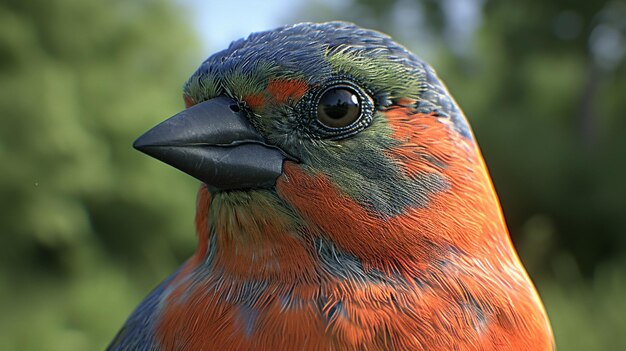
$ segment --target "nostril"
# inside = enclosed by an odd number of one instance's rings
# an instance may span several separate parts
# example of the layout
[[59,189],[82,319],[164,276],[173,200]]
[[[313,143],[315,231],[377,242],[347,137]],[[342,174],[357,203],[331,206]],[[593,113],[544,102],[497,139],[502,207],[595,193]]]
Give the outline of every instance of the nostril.
[[237,113],[241,111],[240,107],[236,104],[232,104],[228,107],[234,112]]

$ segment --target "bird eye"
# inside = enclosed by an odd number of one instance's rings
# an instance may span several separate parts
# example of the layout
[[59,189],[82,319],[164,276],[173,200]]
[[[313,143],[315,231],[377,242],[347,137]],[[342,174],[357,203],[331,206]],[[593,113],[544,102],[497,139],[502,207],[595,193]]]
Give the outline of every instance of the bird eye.
[[334,128],[340,128],[348,126],[356,121],[361,114],[361,100],[359,95],[354,91],[348,87],[337,87],[326,90],[320,97],[317,108],[317,118],[320,123],[327,127]]

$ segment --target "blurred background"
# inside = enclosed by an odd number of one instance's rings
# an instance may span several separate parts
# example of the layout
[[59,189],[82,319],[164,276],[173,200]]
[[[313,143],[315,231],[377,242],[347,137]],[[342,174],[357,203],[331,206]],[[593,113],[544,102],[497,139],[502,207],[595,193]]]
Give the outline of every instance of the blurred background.
[[181,85],[205,57],[248,33],[300,21],[347,20],[388,33],[433,65],[468,116],[497,188],[515,244],[546,305],[560,350],[626,350],[626,44],[626,1],[573,0],[567,1],[423,0],[329,0],[325,1],[283,0],[260,4],[252,1],[152,0],[1,0],[0,5],[0,285],[0,350],[102,350],[140,300],[192,253],[195,246],[193,222],[197,181],[132,149],[131,142],[145,130],[182,109]]

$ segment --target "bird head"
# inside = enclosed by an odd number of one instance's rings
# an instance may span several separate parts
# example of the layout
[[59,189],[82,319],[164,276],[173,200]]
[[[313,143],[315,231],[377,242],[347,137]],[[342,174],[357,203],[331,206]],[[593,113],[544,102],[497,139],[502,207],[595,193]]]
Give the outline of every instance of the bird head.
[[[168,286],[168,304],[160,330],[165,344],[175,345],[185,339],[185,345],[233,344],[233,339],[256,324],[259,346],[269,339],[274,349],[285,349],[315,341],[314,330],[335,336],[318,340],[321,346],[330,339],[357,350],[380,341],[381,348],[434,349],[507,349],[526,350],[549,349],[551,338],[544,310],[513,248],[487,171],[464,115],[431,67],[384,34],[341,22],[317,24],[305,23],[250,35],[208,58],[183,86],[187,109],[151,129],[135,142],[135,147],[203,181],[199,194],[196,223],[199,239],[198,249]],[[274,333],[292,330],[288,337]],[[198,333],[198,325],[211,333]],[[233,317],[232,329],[225,321]]]
[[[282,212],[300,235],[310,235],[370,267],[390,271],[414,266],[411,262],[437,261],[436,265],[443,265],[444,257],[468,251],[481,251],[489,241],[507,246],[508,240],[489,178],[464,115],[430,66],[384,34],[341,22],[319,24],[305,23],[253,34],[208,58],[183,86],[186,109],[150,130],[134,143],[136,148],[200,179],[218,203],[210,206],[231,207],[219,220],[230,223],[242,221],[241,211],[248,211],[246,217],[257,217],[256,223],[273,211]],[[252,214],[248,208],[262,208]]]

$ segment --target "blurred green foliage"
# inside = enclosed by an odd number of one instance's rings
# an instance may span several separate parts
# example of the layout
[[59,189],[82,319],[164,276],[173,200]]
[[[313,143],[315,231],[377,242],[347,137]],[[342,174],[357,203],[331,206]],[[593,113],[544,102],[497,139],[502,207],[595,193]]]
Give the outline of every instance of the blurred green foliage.
[[[173,1],[5,0],[0,4],[0,203],[0,350],[102,350],[137,303],[191,253],[195,244],[192,225],[196,181],[131,150],[130,143],[147,128],[181,109],[180,86],[201,60],[185,13]],[[434,65],[469,118],[496,185],[514,241],[546,304],[560,350],[606,350],[626,348],[626,125],[626,63],[626,4],[621,1],[583,1],[553,2],[537,0],[518,2],[488,0],[355,0],[331,6],[329,2],[307,3],[289,20],[319,20],[344,19],[387,32]]]
[[142,297],[181,262],[194,246],[193,223],[196,182],[133,151],[130,144],[142,131],[182,109],[181,85],[198,63],[191,59],[197,44],[179,9],[167,1],[27,0],[5,0],[0,5],[0,159],[0,196],[2,200],[0,215],[0,350],[87,350],[102,349]]

